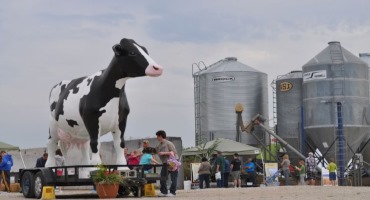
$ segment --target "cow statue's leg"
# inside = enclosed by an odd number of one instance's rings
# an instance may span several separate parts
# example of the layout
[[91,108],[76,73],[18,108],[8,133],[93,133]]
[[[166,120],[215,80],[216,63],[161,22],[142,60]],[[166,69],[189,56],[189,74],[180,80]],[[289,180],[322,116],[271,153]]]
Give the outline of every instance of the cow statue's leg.
[[93,115],[90,113],[85,113],[82,117],[89,135],[90,139],[90,146],[92,155],[90,163],[92,165],[96,165],[101,164],[101,159],[99,153],[100,145],[99,138],[101,134],[100,133],[99,127],[101,127],[101,125],[98,120],[101,113],[97,113],[100,115]]
[[79,147],[79,148],[81,151],[82,159],[82,163],[83,165],[87,165],[91,164],[90,155],[90,149],[89,142],[84,142],[86,143],[81,143]]
[[[121,147],[121,142],[120,135],[121,137],[121,133],[118,129],[118,131],[112,132],[113,140],[114,147],[116,152],[116,164],[119,165],[127,165],[127,161],[124,154],[124,148]],[[129,168],[127,167],[120,167],[117,169],[122,170],[129,170]]]
[[[98,139],[97,140],[96,147],[96,151],[95,153],[92,149],[91,165],[96,165],[101,164],[102,160],[101,162],[101,158],[99,153],[100,147],[100,143]],[[91,145],[91,140],[90,142],[90,147]],[[94,144],[95,146],[95,141]]]
[[120,131],[114,131],[116,132],[112,133],[113,138],[113,142],[116,153],[116,164],[119,165],[126,165],[127,163],[124,153],[124,148],[121,147],[121,140],[120,135],[121,135]]
[[56,121],[52,118],[51,117],[49,124],[49,137],[47,145],[47,152],[49,156],[45,165],[45,167],[52,167],[56,166],[55,157],[54,157],[57,147],[59,139],[57,133],[57,126]]

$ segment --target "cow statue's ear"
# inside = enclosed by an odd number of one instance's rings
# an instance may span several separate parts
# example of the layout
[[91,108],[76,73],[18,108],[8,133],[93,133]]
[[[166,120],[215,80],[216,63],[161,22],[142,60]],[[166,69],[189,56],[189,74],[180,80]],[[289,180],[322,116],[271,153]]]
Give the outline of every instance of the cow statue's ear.
[[122,52],[121,45],[117,44],[112,47],[112,48],[116,56],[117,56],[121,55]]

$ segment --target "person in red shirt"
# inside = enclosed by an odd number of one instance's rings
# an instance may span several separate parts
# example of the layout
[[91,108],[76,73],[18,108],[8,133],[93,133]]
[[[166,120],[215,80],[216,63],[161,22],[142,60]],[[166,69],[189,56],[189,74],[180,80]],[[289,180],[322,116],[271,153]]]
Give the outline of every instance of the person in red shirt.
[[[140,157],[141,153],[139,150],[136,150],[132,152],[131,153],[128,157],[128,162],[127,160],[128,165],[139,165],[140,161]],[[132,169],[135,167],[129,166],[130,169]]]

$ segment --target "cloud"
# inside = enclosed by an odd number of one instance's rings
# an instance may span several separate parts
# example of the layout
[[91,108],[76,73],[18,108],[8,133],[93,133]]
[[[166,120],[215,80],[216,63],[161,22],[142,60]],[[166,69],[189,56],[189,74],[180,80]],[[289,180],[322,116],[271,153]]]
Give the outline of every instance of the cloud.
[[[369,51],[370,18],[368,10],[370,3],[358,0],[348,3],[333,1],[287,1],[283,4],[272,0],[261,2],[235,0],[229,1],[166,1],[131,2],[127,1],[69,1],[61,3],[45,1],[20,2],[3,0],[0,9],[0,71],[0,92],[2,96],[0,100],[0,130],[3,140],[24,147],[45,146],[48,135],[48,98],[51,87],[60,81],[92,74],[108,65],[113,55],[111,47],[125,37],[134,39],[149,50],[151,57],[165,68],[163,76],[156,78],[143,77],[129,80],[126,89],[131,110],[128,121],[126,137],[144,137],[153,136],[158,129],[165,129],[170,135],[183,137],[184,146],[194,145],[194,106],[192,64],[202,61],[208,66],[226,57],[237,57],[239,61],[267,74],[269,83],[279,75],[285,74],[293,70],[300,70],[303,65],[327,46],[327,42],[337,40],[347,49],[355,54]],[[269,99],[272,99],[272,92],[269,86]]]

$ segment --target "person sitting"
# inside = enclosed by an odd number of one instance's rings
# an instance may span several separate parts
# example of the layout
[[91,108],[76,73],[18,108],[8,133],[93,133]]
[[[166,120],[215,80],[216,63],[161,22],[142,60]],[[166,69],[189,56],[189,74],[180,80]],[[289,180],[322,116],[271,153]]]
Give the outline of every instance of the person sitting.
[[248,179],[251,183],[252,181],[252,186],[255,187],[256,185],[256,177],[255,168],[255,164],[253,163],[251,158],[248,158],[246,163],[244,164],[243,169],[244,169],[246,174],[247,174],[246,182],[248,183]]

